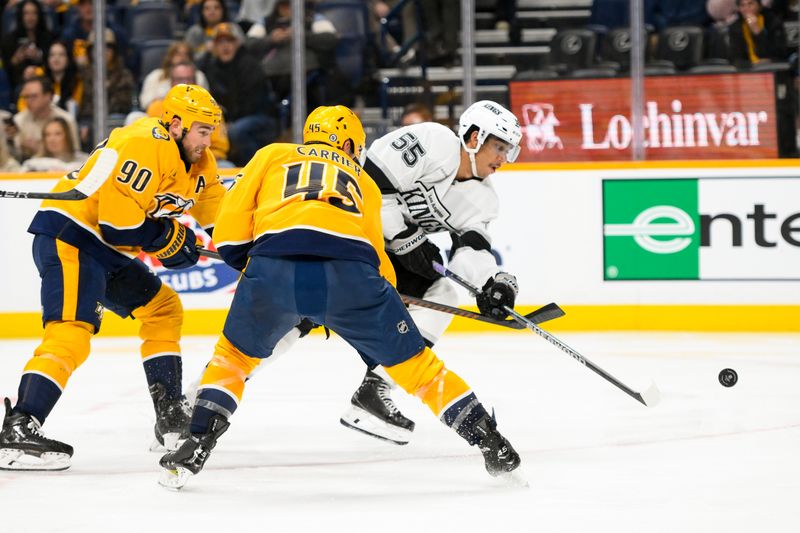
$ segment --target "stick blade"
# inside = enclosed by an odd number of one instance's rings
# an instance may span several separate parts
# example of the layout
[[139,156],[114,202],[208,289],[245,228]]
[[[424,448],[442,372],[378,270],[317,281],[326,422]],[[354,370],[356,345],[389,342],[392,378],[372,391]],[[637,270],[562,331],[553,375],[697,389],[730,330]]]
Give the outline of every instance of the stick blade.
[[[524,316],[537,324],[545,322],[562,317],[566,313],[556,303],[552,302]],[[521,329],[525,327],[520,325]]]
[[645,406],[649,407],[653,407],[659,404],[661,400],[661,395],[659,390],[655,382],[651,382],[650,386],[643,392],[639,393],[640,400]]

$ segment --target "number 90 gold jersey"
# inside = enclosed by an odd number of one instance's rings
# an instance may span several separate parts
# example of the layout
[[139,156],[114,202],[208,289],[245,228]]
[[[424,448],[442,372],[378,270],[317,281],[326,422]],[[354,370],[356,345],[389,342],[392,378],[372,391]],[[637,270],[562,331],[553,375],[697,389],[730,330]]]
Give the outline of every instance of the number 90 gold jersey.
[[214,240],[220,253],[228,264],[240,270],[244,268],[248,256],[294,256],[303,255],[363,261],[376,266],[385,278],[394,284],[394,272],[385,254],[380,215],[381,197],[378,187],[356,162],[337,148],[322,144],[273,144],[260,150],[237,177],[235,184],[224,196],[216,222]]
[[[189,212],[206,230],[211,228],[224,191],[218,176],[216,160],[208,148],[198,162],[187,167],[180,154],[179,146],[157,118],[142,118],[131,125],[113,130],[109,138],[95,150],[83,166],[60,179],[52,191],[57,192],[72,189],[92,172],[107,172],[105,180],[98,190],[86,199],[79,201],[45,200],[28,228],[31,233],[49,235],[90,252],[104,264],[112,269],[124,264],[137,254],[140,248],[151,243],[160,229],[152,222],[163,217],[177,217]],[[114,162],[113,169],[100,168],[100,153],[112,151],[114,157],[104,159]]]

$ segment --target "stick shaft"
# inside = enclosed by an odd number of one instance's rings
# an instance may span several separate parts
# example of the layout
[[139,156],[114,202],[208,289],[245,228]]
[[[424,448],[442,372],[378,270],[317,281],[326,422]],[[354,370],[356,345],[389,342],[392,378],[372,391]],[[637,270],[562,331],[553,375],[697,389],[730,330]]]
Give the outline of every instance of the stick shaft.
[[[515,311],[511,307],[503,305],[503,309],[516,320],[538,335],[542,337],[568,355],[584,366],[588,368],[624,392],[644,405],[648,405],[642,395],[642,394],[632,389],[553,335],[538,327],[537,325]],[[440,264],[434,262],[433,266],[435,270],[444,276],[454,281],[466,289],[474,295],[480,294],[479,289],[467,281]]]

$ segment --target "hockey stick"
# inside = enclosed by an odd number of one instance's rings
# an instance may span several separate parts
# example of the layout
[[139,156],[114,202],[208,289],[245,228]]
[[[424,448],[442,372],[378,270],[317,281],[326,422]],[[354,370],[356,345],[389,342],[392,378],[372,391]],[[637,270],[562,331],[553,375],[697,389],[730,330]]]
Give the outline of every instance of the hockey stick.
[[223,261],[221,255],[217,252],[209,250],[198,245],[197,250],[200,256],[218,260]]
[[[400,294],[401,298],[406,304],[410,304],[442,312],[499,326],[518,330],[525,329],[526,326],[513,319],[500,320],[489,317],[470,311],[406,295]],[[550,303],[526,315],[524,317],[536,324],[537,324],[558,318],[566,314],[556,303]],[[198,251],[200,255],[211,259],[222,260],[220,254],[202,247],[198,247]]]
[[93,165],[92,169],[86,177],[72,189],[61,192],[36,192],[6,191],[0,190],[0,198],[17,198],[34,199],[57,200],[83,200],[95,193],[111,174],[115,167],[118,157],[116,150],[106,149],[100,149],[99,154]]
[[[560,340],[551,334],[538,327],[535,323],[516,312],[509,306],[504,305],[503,309],[518,322],[545,339],[586,367],[599,375],[630,396],[646,406],[654,406],[659,402],[660,398],[659,390],[653,382],[645,392],[635,391],[589,360]],[[440,264],[433,262],[433,267],[437,272],[453,281],[466,289],[475,296],[481,294],[481,290]]]
[[[404,303],[426,308],[503,327],[518,330],[526,329],[526,327],[513,319],[500,320],[467,310],[454,307],[443,304],[406,295],[399,294]],[[550,303],[524,316],[527,319],[536,324],[538,324],[564,316],[565,312],[555,303]]]

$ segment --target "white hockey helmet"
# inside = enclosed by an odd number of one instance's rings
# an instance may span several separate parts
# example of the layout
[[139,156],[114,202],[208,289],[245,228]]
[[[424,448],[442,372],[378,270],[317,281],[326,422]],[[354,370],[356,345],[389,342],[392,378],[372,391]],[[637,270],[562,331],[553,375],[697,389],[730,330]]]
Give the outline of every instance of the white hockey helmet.
[[[482,100],[472,104],[463,112],[459,120],[458,135],[465,150],[470,156],[473,173],[477,174],[474,157],[490,134],[511,145],[507,155],[507,162],[514,162],[519,155],[522,132],[518,120],[515,115],[505,108],[495,102],[487,100]],[[467,147],[465,137],[467,133],[473,126],[477,127],[478,134],[477,145],[473,150]]]

